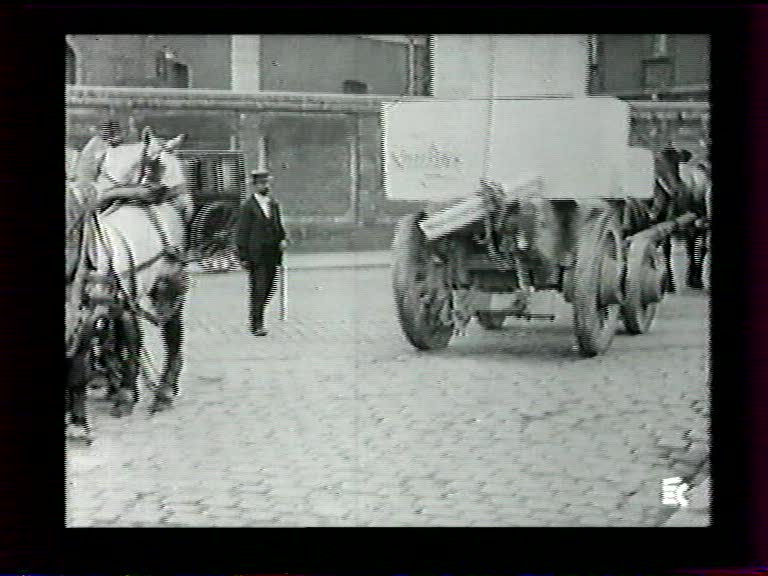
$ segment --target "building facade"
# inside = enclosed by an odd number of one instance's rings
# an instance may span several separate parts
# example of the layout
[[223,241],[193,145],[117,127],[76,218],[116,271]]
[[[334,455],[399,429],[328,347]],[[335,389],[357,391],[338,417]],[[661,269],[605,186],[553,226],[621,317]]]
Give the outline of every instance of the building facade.
[[612,95],[623,99],[636,100],[688,101],[707,101],[709,97],[710,69],[710,39],[708,35],[694,34],[646,34],[642,35],[622,34],[616,35],[589,35],[589,93],[595,95]]
[[426,35],[376,36],[338,35],[69,35],[66,44],[67,83],[87,86],[189,88],[231,90],[242,92],[262,91],[396,95],[427,95],[429,90],[429,49]]
[[[67,146],[80,150],[97,124],[106,117],[117,118],[135,138],[143,126],[150,125],[163,137],[186,133],[185,150],[242,150],[248,167],[270,168],[274,176],[273,191],[282,202],[288,224],[331,223],[355,226],[390,223],[400,215],[414,210],[413,203],[389,201],[384,194],[381,151],[382,133],[379,112],[381,103],[391,99],[430,96],[448,98],[546,94],[577,96],[600,92],[588,84],[591,40],[586,35],[538,36],[509,35],[408,37],[404,36],[247,36],[68,36],[67,74],[74,85],[67,88]],[[673,141],[704,152],[708,143],[709,113],[706,103],[651,102],[633,109],[631,143],[656,150]],[[604,86],[625,87],[618,79],[621,75],[603,61]],[[691,56],[686,64],[675,64],[693,79]],[[685,44],[675,39],[676,51]],[[604,40],[603,51],[614,44]],[[173,90],[184,84],[191,90]]]
[[66,40],[67,68],[67,84],[119,87],[231,89],[231,70],[229,64],[231,49],[231,36],[225,35],[67,35]]

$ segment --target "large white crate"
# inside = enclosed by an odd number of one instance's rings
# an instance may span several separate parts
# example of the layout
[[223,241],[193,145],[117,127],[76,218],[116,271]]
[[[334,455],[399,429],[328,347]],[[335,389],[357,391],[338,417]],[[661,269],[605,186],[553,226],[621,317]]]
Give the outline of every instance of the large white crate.
[[383,104],[385,190],[388,198],[396,200],[446,200],[467,196],[476,191],[482,177],[499,182],[506,188],[526,177],[541,176],[543,184],[538,193],[545,198],[562,199],[617,198],[629,196],[648,198],[653,193],[653,160],[651,151],[628,146],[630,112],[628,104],[616,98],[593,98],[521,99],[474,100],[432,100],[404,101]]

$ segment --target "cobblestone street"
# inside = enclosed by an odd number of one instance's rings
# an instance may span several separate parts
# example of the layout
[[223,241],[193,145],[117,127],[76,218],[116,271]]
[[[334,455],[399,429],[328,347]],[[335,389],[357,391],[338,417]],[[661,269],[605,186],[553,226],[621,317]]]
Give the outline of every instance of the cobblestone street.
[[[579,526],[654,526],[663,524],[676,509],[661,503],[661,479],[678,476],[695,486],[706,473],[708,437],[708,294],[685,289],[665,299],[651,334],[630,337],[621,330],[606,355],[584,360],[575,351],[570,306],[559,300],[555,322],[507,320],[502,331],[486,332],[473,321],[466,336],[454,339],[445,351],[420,354],[406,342],[395,317],[388,267],[296,269],[289,272],[287,319],[279,321],[277,299],[271,303],[267,338],[255,338],[246,331],[246,275],[241,272],[194,276],[185,316],[185,360],[181,394],[174,409],[149,417],[147,391],[132,417],[112,419],[99,391],[92,391],[89,404],[96,442],[90,447],[75,446],[68,448],[68,526]],[[148,345],[157,347],[156,335],[149,334]]]

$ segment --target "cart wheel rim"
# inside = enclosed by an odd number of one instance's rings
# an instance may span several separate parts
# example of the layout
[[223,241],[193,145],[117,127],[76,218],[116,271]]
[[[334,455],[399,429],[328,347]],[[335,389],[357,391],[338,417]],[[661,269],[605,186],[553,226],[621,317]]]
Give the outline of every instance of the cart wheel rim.
[[620,300],[621,274],[623,254],[619,228],[615,216],[610,212],[605,212],[590,221],[580,240],[573,277],[574,328],[581,354],[590,357],[603,352],[609,347],[615,333],[619,312],[619,304],[609,302]]
[[646,238],[641,237],[633,239],[629,249],[627,261],[626,289],[625,300],[622,310],[625,327],[630,334],[643,334],[650,330],[656,314],[658,305],[663,298],[666,278],[666,271],[661,246],[651,242]]
[[438,287],[431,286],[428,272],[429,260],[427,256],[424,238],[417,225],[419,215],[410,215],[405,217],[398,223],[393,241],[394,262],[392,277],[397,315],[406,338],[417,348],[422,350],[439,349],[445,347],[450,339],[452,331],[451,325],[443,322],[442,318],[446,301]]

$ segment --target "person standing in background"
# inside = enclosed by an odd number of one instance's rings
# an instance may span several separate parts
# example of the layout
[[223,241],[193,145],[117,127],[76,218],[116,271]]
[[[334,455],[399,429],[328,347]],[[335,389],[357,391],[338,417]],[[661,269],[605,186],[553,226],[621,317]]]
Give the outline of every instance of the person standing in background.
[[77,170],[77,183],[81,186],[93,185],[98,176],[101,163],[108,148],[117,146],[123,142],[123,132],[120,123],[115,120],[108,120],[101,123],[98,128],[97,134],[92,137],[85,146],[79,156]]
[[276,271],[282,263],[283,252],[287,245],[286,235],[281,218],[279,205],[270,195],[271,175],[265,170],[255,170],[251,172],[252,192],[242,206],[236,230],[236,242],[239,260],[249,273],[250,332],[257,337],[267,335],[264,325],[264,311],[274,292]]

